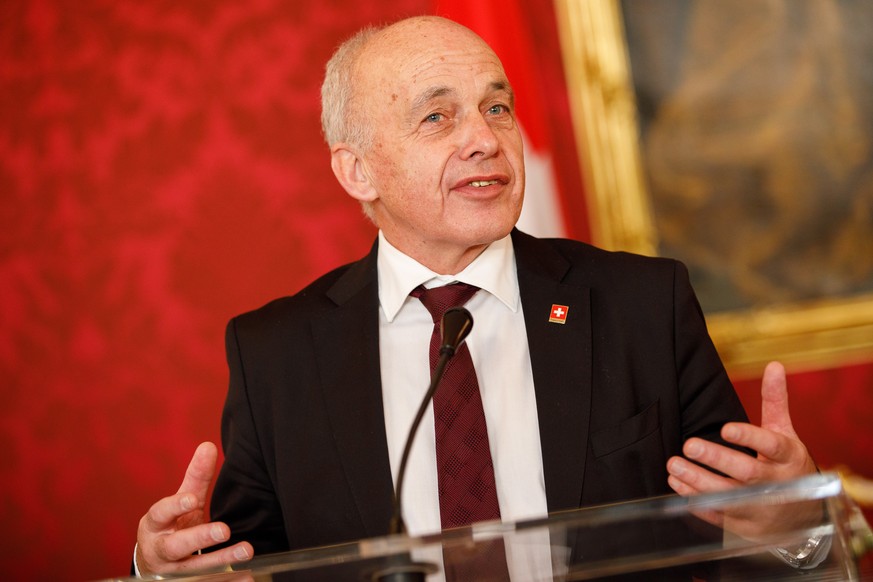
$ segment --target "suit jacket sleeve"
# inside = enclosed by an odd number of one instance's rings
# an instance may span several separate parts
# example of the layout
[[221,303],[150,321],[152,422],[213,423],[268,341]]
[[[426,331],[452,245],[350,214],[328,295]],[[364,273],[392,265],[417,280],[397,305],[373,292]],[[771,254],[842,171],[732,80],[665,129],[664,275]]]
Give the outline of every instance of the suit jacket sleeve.
[[278,552],[288,550],[282,513],[274,484],[267,468],[250,401],[236,327],[236,318],[228,324],[226,331],[226,348],[229,371],[229,388],[222,416],[221,433],[225,457],[212,497],[211,518],[217,521],[223,521],[231,526],[231,538],[226,545],[245,540],[251,542],[257,554]]

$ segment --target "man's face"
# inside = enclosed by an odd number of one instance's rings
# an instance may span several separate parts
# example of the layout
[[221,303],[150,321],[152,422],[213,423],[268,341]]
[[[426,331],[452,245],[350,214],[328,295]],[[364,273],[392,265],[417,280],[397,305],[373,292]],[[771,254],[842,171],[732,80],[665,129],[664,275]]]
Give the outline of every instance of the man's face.
[[515,116],[513,95],[499,59],[483,41],[465,29],[444,21],[425,21],[391,31],[368,48],[359,72],[362,121],[373,126],[373,146],[361,156],[374,190],[373,212],[377,223],[391,243],[430,267],[455,261],[463,254],[476,256],[483,246],[506,235],[517,221],[523,200],[524,173],[522,141]]

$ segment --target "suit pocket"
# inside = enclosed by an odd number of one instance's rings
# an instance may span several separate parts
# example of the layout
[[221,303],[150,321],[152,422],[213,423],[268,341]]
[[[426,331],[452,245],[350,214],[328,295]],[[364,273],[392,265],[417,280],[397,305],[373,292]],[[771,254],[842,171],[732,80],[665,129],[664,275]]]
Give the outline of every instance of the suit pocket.
[[591,435],[591,443],[592,451],[597,458],[601,457],[638,442],[659,429],[660,425],[659,412],[659,400],[657,399],[642,411],[612,427],[602,429]]

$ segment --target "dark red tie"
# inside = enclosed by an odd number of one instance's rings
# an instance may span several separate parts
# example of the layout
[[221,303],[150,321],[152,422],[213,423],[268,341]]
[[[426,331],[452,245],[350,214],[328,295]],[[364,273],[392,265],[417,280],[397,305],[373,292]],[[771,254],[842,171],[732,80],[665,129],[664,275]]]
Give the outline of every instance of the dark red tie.
[[[443,529],[465,526],[475,522],[500,518],[493,467],[479,385],[467,345],[463,342],[446,366],[443,378],[433,397],[441,521]],[[430,364],[432,373],[438,361],[441,341],[440,325],[443,315],[449,308],[463,305],[478,291],[477,287],[460,283],[429,289],[420,286],[410,294],[420,299],[433,318],[434,326],[430,346]]]
[[[442,529],[465,526],[476,522],[499,519],[500,515],[493,466],[479,385],[467,345],[463,342],[445,368],[443,378],[433,397],[439,496]],[[444,550],[444,562],[446,578],[451,581],[474,580],[509,580],[502,540],[488,543],[480,543],[471,548],[458,547]],[[443,315],[449,308],[463,305],[478,291],[477,287],[461,283],[429,289],[420,286],[411,292],[411,296],[417,297],[429,311],[434,323],[430,346],[430,365],[432,373],[438,362],[441,343],[441,323]]]

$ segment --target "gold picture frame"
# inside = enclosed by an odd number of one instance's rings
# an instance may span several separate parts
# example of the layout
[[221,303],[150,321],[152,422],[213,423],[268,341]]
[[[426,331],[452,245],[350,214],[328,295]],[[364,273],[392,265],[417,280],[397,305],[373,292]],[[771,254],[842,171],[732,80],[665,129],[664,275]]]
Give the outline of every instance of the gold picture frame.
[[[639,138],[639,121],[631,77],[627,43],[619,0],[555,0],[555,4],[576,137],[592,222],[592,240],[599,247],[614,250],[624,250],[650,255],[657,254],[658,238],[643,170]],[[846,298],[832,299],[825,298],[758,309],[737,310],[707,314],[707,321],[711,334],[731,377],[757,376],[769,360],[780,360],[792,371],[834,367],[873,360],[873,293]]]

